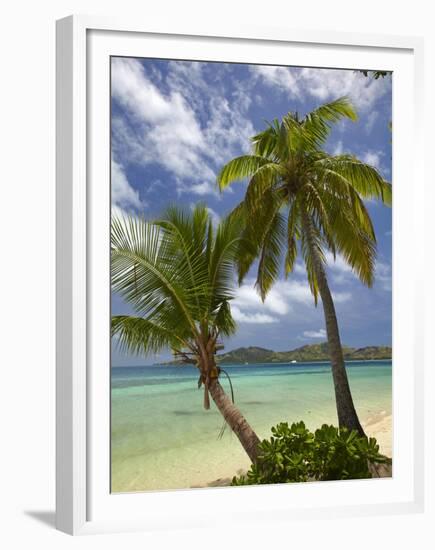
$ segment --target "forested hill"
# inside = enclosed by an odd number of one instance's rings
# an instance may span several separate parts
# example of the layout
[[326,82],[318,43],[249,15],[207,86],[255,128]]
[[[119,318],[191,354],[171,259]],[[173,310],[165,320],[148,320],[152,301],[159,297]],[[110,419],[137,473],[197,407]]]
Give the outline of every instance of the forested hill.
[[[218,355],[217,358],[219,363],[224,364],[281,363],[294,361],[303,362],[329,360],[328,345],[325,341],[324,343],[307,345],[292,350],[279,352],[259,347],[244,347],[235,349],[229,352]],[[392,351],[391,347],[385,346],[371,346],[360,348],[356,348],[343,346],[344,356],[346,360],[367,360],[390,359],[392,355]]]

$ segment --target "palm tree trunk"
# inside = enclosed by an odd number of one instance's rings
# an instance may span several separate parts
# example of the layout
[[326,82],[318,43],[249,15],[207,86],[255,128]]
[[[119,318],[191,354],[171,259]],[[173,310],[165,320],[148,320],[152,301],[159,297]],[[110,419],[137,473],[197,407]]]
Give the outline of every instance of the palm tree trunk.
[[356,430],[360,436],[366,436],[359,420],[354,405],[346,372],[338,325],[335,307],[329,287],[324,267],[314,242],[313,229],[311,221],[305,212],[302,216],[302,220],[309,248],[323,306],[330,358],[334,385],[337,411],[339,426],[348,428],[350,430]]
[[258,437],[239,410],[225,393],[217,378],[209,381],[208,389],[217,407],[232,430],[237,436],[244,449],[248,455],[252,463],[256,463],[258,452],[258,446],[260,442]]

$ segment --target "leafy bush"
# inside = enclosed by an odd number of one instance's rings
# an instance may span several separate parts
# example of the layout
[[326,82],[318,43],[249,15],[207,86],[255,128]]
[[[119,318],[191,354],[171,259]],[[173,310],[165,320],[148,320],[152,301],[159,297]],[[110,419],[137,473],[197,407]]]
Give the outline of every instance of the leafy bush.
[[303,421],[293,424],[289,427],[288,423],[281,423],[272,429],[272,437],[268,440],[263,440],[260,444],[260,451],[257,463],[252,465],[246,476],[234,477],[231,485],[241,485],[287,483],[320,480],[339,480],[372,478],[368,463],[386,463],[391,460],[379,453],[379,446],[374,438],[360,437],[357,432],[324,424],[313,433],[306,428]]

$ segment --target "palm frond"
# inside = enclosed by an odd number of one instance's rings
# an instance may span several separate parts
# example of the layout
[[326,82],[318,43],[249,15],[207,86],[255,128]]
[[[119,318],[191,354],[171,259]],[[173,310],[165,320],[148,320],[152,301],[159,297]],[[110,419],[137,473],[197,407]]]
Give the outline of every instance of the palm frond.
[[286,225],[284,216],[278,211],[269,213],[269,220],[265,227],[260,248],[258,268],[257,273],[257,277],[255,285],[263,301],[264,301],[269,290],[278,277],[281,264],[281,257],[284,244],[286,240]]
[[316,162],[316,168],[320,168],[324,175],[324,179],[327,181],[328,177],[340,178],[345,182],[354,188],[357,193],[363,198],[370,199],[380,199],[386,206],[391,206],[392,192],[391,184],[384,179],[378,170],[374,167],[361,161],[354,156],[350,155],[340,155],[336,156],[326,156]]
[[178,346],[183,345],[187,347],[188,343],[177,337],[172,332],[159,325],[141,317],[127,316],[119,315],[121,316],[113,316],[111,322],[111,333],[119,349],[124,352],[137,355],[141,354],[148,355],[157,353],[166,347]]
[[314,298],[315,303],[317,306],[319,291],[319,284],[317,276],[319,269],[315,262],[319,262],[323,265],[327,264],[323,247],[324,239],[320,229],[316,224],[309,209],[302,199],[301,202],[301,223],[302,227],[301,236],[301,252],[305,263],[309,285]]
[[297,241],[300,237],[299,216],[299,204],[297,199],[295,198],[289,206],[289,209],[287,225],[287,247],[284,266],[285,270],[284,272],[286,279],[293,270],[296,260],[298,252]]
[[212,292],[209,307],[213,310],[220,304],[232,298],[234,294],[234,269],[240,238],[240,233],[241,229],[240,222],[236,217],[228,217],[221,221],[217,229],[208,265],[210,286]]
[[265,193],[275,186],[278,181],[285,175],[285,170],[282,165],[271,162],[260,167],[253,175],[247,187],[245,198],[245,203],[248,211],[254,211],[262,200]]
[[307,133],[312,135],[314,141],[317,148],[324,144],[329,135],[332,124],[336,123],[345,118],[356,121],[358,117],[353,105],[347,97],[342,97],[329,103],[324,104],[307,114],[304,119],[302,124]]
[[281,124],[277,119],[275,119],[269,124],[267,129],[255,135],[251,139],[255,155],[271,160],[276,160],[280,157],[277,154],[277,146],[280,138]]
[[240,218],[236,216],[225,218],[214,228],[205,205],[197,205],[191,212],[171,206],[158,221],[150,222],[129,216],[112,220],[112,249],[111,276],[113,289],[121,294],[136,312],[136,316],[115,316],[112,321],[112,334],[119,346],[132,353],[152,353],[167,346],[180,350],[188,348],[196,354],[201,348],[204,352],[205,340],[213,343],[219,334],[232,335],[236,326],[228,303],[234,294],[235,259],[240,239]]
[[196,289],[195,298],[197,309],[201,311],[201,299],[205,297],[206,285],[197,285],[198,280],[205,281],[207,276],[207,258],[203,253],[207,246],[207,239],[212,238],[212,228],[209,224],[209,215],[206,206],[198,203],[192,214],[178,207],[172,206],[167,209],[162,218],[153,223],[162,228],[162,239],[165,244],[165,251],[162,255],[161,260],[167,263],[175,262],[179,269],[186,268],[190,276],[191,288]]
[[215,314],[214,320],[214,324],[218,329],[220,334],[227,337],[233,335],[236,331],[237,326],[235,321],[232,315],[229,301],[225,300],[221,302],[221,303]]
[[363,230],[359,224],[355,221],[355,217],[351,208],[344,208],[343,204],[339,211],[336,211],[331,222],[333,236],[336,249],[343,257],[363,283],[369,287],[373,285],[376,255],[376,241],[371,235]]
[[196,331],[194,315],[198,295],[205,292],[207,281],[205,275],[199,270],[192,285],[190,266],[182,256],[181,262],[171,256],[172,247],[168,239],[168,234],[157,225],[142,220],[129,217],[122,220],[115,218],[112,222],[112,245],[111,276],[113,289],[121,294],[127,302],[131,303],[136,311],[146,317],[153,315],[165,316],[168,323],[188,326],[191,330]]
[[267,159],[259,155],[244,155],[233,159],[224,166],[218,175],[217,180],[218,187],[221,191],[227,187],[230,183],[251,177],[260,167],[269,162]]

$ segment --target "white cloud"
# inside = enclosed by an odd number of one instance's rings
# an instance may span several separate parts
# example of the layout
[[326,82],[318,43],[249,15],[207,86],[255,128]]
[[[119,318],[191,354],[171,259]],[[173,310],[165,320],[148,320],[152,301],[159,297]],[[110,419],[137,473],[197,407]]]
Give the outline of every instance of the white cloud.
[[290,308],[292,303],[297,302],[295,303],[312,306],[314,304],[314,300],[311,291],[307,282],[292,279],[290,280],[277,282],[274,287],[280,295],[282,299],[286,299],[288,302],[288,307]]
[[189,189],[191,192],[200,196],[203,196],[217,191],[216,188],[209,182],[205,181],[201,183],[196,183],[189,185]]
[[351,70],[313,69],[309,68],[305,68],[301,70],[300,80],[304,83],[304,88],[313,96],[322,101],[334,99],[345,95],[350,97],[350,98],[360,110],[367,110],[381,97],[386,93],[390,86],[390,81],[386,79],[380,79],[376,80],[364,77],[361,73]]
[[374,110],[368,114],[367,119],[365,126],[365,130],[367,134],[370,134],[374,126],[379,115],[379,112],[376,110]]
[[[112,62],[112,96],[124,109],[123,119],[115,116],[113,122],[113,147],[115,158],[142,164],[156,163],[163,167],[175,180],[179,192],[191,191],[199,195],[218,194],[215,183],[217,170],[225,162],[249,148],[249,137],[255,132],[252,123],[245,115],[249,105],[244,92],[236,89],[232,98],[224,99],[218,83],[207,83],[203,73],[205,65],[191,62],[173,62],[168,65],[169,70],[165,80],[155,67],[152,74],[136,59],[114,58]],[[225,66],[215,66],[215,73]]]
[[300,275],[306,275],[306,268],[304,264],[302,262],[298,261],[297,261],[294,266],[293,270],[295,274]]
[[350,70],[303,68],[303,69],[283,67],[262,67],[258,66],[253,69],[256,75],[267,85],[287,94],[290,98],[298,98],[303,94],[307,94],[323,102],[335,99],[344,95],[349,96],[359,110],[368,111],[391,87],[390,79],[377,79],[367,78],[357,71]]
[[332,296],[335,303],[335,304],[339,304],[347,302],[352,299],[352,294],[349,292],[332,292]]
[[[231,303],[232,310],[236,312],[235,315],[236,320],[243,322],[270,323],[276,321],[290,313],[293,315],[305,314],[308,308],[311,312],[314,308],[314,300],[307,282],[295,279],[284,281],[277,281],[267,295],[264,304],[254,286],[254,280],[249,279],[236,290],[235,296]],[[351,299],[351,294],[348,292],[334,292],[333,296],[335,303],[344,303]]]
[[233,304],[232,303],[231,308],[232,314],[235,320],[240,323],[257,324],[268,324],[277,322],[279,320],[267,314],[261,313],[245,313],[241,311],[238,307]]
[[[349,282],[352,278],[356,277],[351,268],[340,254],[336,254],[335,261],[333,254],[327,250],[325,253],[327,265],[333,272],[333,281],[337,284]],[[305,284],[300,281],[293,281],[293,286],[292,290],[293,294],[297,294],[296,290],[298,287],[299,301],[307,304],[311,304],[313,300],[311,292],[307,284]],[[352,295],[348,292],[340,292],[336,291],[331,293],[336,303],[343,303],[349,301]],[[294,270],[296,274],[306,276],[306,269],[302,263],[297,262]]]
[[299,98],[301,94],[297,78],[294,73],[288,67],[269,66],[255,65],[250,67],[251,71],[256,77],[260,78],[263,82],[272,87],[278,88],[280,91],[284,91],[290,98]]
[[365,163],[370,165],[377,169],[381,168],[381,160],[382,152],[378,151],[379,152],[367,150],[369,151],[364,152],[361,158],[361,160]]
[[351,267],[345,260],[342,255],[337,253],[334,259],[334,255],[328,250],[325,254],[327,264],[331,269],[344,274],[352,274],[353,272]]
[[[194,112],[178,91],[170,91],[165,95],[148,79],[140,62],[136,60],[115,57],[112,61],[112,95],[126,111],[132,123],[127,126],[125,120],[123,130],[131,132],[133,126],[139,127],[141,131],[139,135],[135,136],[140,146],[140,153],[144,156],[140,159],[144,162],[158,162],[175,175],[179,177],[192,177],[192,173],[204,178],[204,168],[201,164],[200,157],[201,152],[205,147],[204,137]],[[118,145],[117,141],[124,137],[117,132],[120,128],[114,125],[115,150]],[[207,170],[206,176],[214,175],[213,171]],[[139,152],[136,144],[135,153]]]
[[392,283],[391,266],[388,264],[378,260],[376,264],[375,276],[375,280],[380,283],[382,289],[388,292],[392,291]]
[[[326,254],[327,264],[333,273],[333,279],[336,284],[348,283],[353,279],[358,278],[349,265],[340,254],[336,254],[335,262],[332,253],[328,252]],[[375,281],[379,282],[382,289],[387,291],[391,291],[391,266],[383,261],[377,260],[375,268]],[[334,292],[333,296],[335,303],[342,303],[351,299],[351,294],[347,292]],[[391,231],[387,231],[384,235],[391,236]]]
[[326,338],[327,334],[325,329],[322,328],[316,331],[305,331],[303,332],[303,336],[307,338],[317,339],[321,339]]
[[[330,270],[333,282],[338,285],[350,283],[353,280],[358,278],[350,266],[340,254],[336,253],[335,259],[331,252],[327,251],[325,255],[326,257],[327,265]],[[345,292],[336,292],[332,294],[336,302],[337,303],[341,303],[350,299],[350,295]]]
[[229,161],[234,155],[236,151],[240,154],[249,152],[250,146],[250,138],[255,132],[252,122],[245,117],[247,103],[242,94],[236,94],[231,102],[222,96],[214,96],[212,90],[207,90],[210,97],[208,106],[210,113],[204,129],[204,137],[207,144],[207,148],[205,154],[212,158],[214,162],[218,164],[220,169],[222,164]]
[[290,308],[279,289],[280,282],[273,286],[268,294],[264,303],[262,301],[260,296],[254,286],[254,281],[250,280],[239,287],[236,291],[235,297],[232,301],[232,303],[241,310],[252,310],[265,311],[281,315],[287,314]]
[[122,166],[116,162],[112,160],[111,167],[111,180],[112,202],[116,206],[125,208],[129,207],[140,208],[144,206],[143,202],[140,200],[138,191],[133,188],[128,181]]
[[343,141],[341,140],[339,140],[335,145],[332,152],[333,155],[341,155],[343,152]]
[[172,134],[173,138],[181,139],[182,143],[201,146],[202,142],[202,135],[198,123],[192,110],[179,92],[171,92],[165,96],[146,76],[141,63],[135,60],[122,58],[115,58],[112,62],[112,95],[140,122],[147,122],[152,124],[155,131],[154,137],[159,136],[163,130],[170,130],[169,124],[172,123]]

